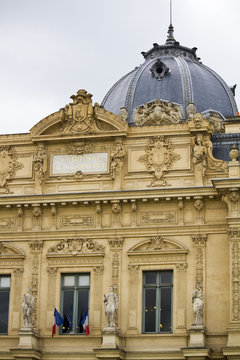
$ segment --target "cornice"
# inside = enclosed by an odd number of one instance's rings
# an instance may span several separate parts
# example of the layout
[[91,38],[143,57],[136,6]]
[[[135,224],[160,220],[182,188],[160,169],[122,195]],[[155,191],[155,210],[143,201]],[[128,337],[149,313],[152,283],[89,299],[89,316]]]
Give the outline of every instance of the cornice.
[[[85,204],[90,202],[101,201],[105,202],[124,201],[134,201],[140,200],[144,202],[151,200],[158,201],[164,199],[168,200],[175,199],[179,199],[179,198],[188,200],[196,198],[200,196],[208,197],[212,198],[218,194],[215,188],[211,186],[204,187],[192,187],[170,188],[160,188],[137,190],[106,191],[96,192],[92,192],[70,193],[34,195],[4,196],[0,196],[0,206],[13,205],[22,205],[26,206],[39,204],[40,205],[50,205],[54,204],[66,205],[66,203],[75,203],[73,204],[81,203]],[[223,179],[230,183],[235,179]],[[213,180],[214,184],[221,179]],[[240,187],[240,179],[237,179],[239,184]]]

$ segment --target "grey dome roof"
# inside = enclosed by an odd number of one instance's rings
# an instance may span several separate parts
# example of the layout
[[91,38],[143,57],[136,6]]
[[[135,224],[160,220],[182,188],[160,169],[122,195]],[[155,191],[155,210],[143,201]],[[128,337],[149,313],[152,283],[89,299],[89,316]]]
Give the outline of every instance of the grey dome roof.
[[157,98],[179,104],[182,113],[182,117],[186,118],[186,107],[190,102],[194,102],[198,112],[206,112],[210,110],[216,111],[220,113],[225,117],[237,115],[237,106],[233,94],[231,90],[221,77],[212,70],[200,62],[196,55],[196,48],[191,49],[180,45],[173,37],[173,28],[170,24],[168,34],[168,38],[165,45],[153,44],[153,48],[147,52],[142,53],[145,59],[144,63],[120,79],[108,92],[102,102],[102,105],[108,110],[118,115],[121,107],[125,107],[128,112],[128,123],[133,123],[134,115],[137,107]]

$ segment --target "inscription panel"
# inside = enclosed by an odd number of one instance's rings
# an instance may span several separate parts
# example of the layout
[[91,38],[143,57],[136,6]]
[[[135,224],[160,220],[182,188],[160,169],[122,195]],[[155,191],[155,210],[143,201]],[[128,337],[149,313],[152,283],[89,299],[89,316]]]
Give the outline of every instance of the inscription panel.
[[75,174],[78,170],[84,173],[88,173],[107,172],[108,170],[108,153],[89,153],[91,154],[75,155],[53,155],[52,160],[52,175]]

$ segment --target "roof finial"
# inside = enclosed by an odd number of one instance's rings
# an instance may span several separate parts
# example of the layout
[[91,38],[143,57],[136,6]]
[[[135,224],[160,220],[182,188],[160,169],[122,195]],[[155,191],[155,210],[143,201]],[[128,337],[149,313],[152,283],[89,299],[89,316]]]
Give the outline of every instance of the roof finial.
[[166,42],[166,44],[174,44],[175,42],[174,36],[173,35],[174,29],[172,23],[172,0],[170,0],[170,24],[168,28],[168,34]]

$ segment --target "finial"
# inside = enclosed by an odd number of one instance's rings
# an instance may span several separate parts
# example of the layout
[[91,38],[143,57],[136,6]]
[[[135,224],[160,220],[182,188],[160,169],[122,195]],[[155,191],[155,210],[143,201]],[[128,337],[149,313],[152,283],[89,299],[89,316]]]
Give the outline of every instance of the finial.
[[173,35],[174,29],[172,23],[172,0],[170,0],[170,24],[168,28],[168,34],[166,42],[166,44],[174,44],[175,42],[174,36]]

